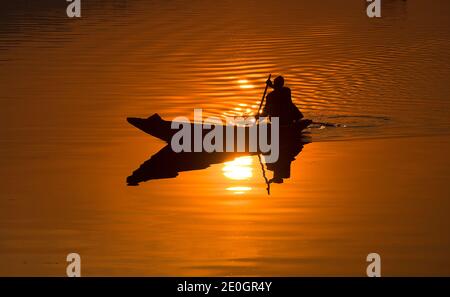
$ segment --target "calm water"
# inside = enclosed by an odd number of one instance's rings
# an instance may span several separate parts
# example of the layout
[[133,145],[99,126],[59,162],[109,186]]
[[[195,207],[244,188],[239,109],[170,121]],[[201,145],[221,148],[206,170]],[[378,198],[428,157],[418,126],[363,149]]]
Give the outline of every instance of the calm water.
[[[3,3],[0,13],[0,166],[0,275],[65,275],[65,256],[71,252],[81,253],[84,275],[365,275],[365,256],[371,252],[381,253],[384,275],[450,275],[449,207],[450,91],[450,3],[446,1],[383,1],[383,19],[373,20],[365,16],[365,1],[277,1],[246,0],[234,1],[82,1],[82,19],[67,19],[64,0],[31,1],[22,0]],[[337,128],[312,128],[308,132],[313,142],[306,145],[291,166],[291,178],[272,186],[271,196],[267,196],[258,157],[245,157],[202,170],[181,173],[177,178],[146,182],[137,187],[126,187],[125,178],[165,145],[128,125],[124,119],[129,116],[145,117],[157,112],[167,119],[177,116],[193,117],[193,108],[204,108],[204,115],[229,116],[255,112],[268,74],[283,75],[305,117],[341,125]]]

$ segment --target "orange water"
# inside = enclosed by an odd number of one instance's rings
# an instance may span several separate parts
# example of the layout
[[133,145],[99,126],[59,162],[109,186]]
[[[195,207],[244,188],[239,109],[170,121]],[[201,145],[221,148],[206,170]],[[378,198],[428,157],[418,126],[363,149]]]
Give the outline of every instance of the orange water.
[[[450,22],[448,1],[383,1],[382,19],[369,19],[365,14],[365,1],[220,1],[116,1],[83,3],[81,20],[67,19],[62,1],[16,1],[5,3],[0,13],[0,154],[0,275],[65,275],[65,255],[77,251],[81,256],[85,275],[365,275],[367,253],[378,252],[382,257],[384,275],[450,275],[450,262],[448,232],[449,131]],[[125,178],[164,145],[127,124],[126,116],[146,117],[158,111],[166,120],[178,116],[193,116],[193,108],[202,108],[205,115],[221,116],[251,114],[257,109],[268,74],[284,76],[295,101],[307,118],[338,124],[341,128],[310,129],[311,140],[291,166],[291,176],[284,184],[272,186],[271,196],[267,196],[258,157],[246,157],[202,170],[181,173],[177,178],[146,182],[137,187],[126,187]]]

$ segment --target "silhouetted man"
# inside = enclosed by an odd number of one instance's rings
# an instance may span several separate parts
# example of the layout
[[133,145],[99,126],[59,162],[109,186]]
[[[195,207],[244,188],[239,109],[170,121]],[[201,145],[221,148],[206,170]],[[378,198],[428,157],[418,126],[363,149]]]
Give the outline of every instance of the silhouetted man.
[[303,114],[299,110],[292,101],[291,96],[291,90],[284,86],[284,79],[282,76],[278,76],[274,81],[274,84],[269,78],[266,83],[275,90],[267,95],[267,100],[261,116],[278,117],[281,125],[287,125],[299,120],[303,118]]

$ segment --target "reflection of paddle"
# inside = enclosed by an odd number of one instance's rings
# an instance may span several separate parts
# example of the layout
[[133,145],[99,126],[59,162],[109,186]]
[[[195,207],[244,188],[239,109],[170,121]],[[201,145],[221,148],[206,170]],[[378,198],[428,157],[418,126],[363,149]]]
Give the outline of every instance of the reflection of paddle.
[[263,177],[267,186],[266,190],[267,190],[268,195],[270,195],[270,182],[267,177],[266,174],[264,166],[263,162],[262,164],[261,156],[262,155],[258,154],[258,158],[262,171]]
[[255,117],[257,120],[258,122],[259,118],[259,115],[264,102],[265,98],[268,88],[269,84],[267,82],[271,78],[271,74],[269,74],[268,80],[266,82],[266,84],[264,92],[259,106],[258,111]]

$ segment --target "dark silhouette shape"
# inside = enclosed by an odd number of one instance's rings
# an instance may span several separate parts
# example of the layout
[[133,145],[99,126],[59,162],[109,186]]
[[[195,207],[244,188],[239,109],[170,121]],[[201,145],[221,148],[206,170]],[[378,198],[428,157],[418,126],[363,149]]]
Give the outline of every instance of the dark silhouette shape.
[[[234,159],[241,156],[258,155],[263,171],[264,178],[267,185],[267,190],[270,195],[270,183],[282,183],[283,179],[290,178],[290,164],[301,151],[304,145],[309,142],[302,130],[308,126],[311,122],[310,120],[303,120],[287,127],[281,127],[279,137],[279,157],[276,163],[267,164],[267,170],[273,171],[273,178],[269,180],[266,176],[264,166],[261,161],[262,152],[250,152],[248,144],[243,152],[183,152],[177,153],[173,151],[170,145],[167,145],[145,162],[127,178],[127,184],[131,186],[137,186],[139,183],[151,180],[177,177],[180,172],[205,169],[214,164],[220,164]],[[161,139],[168,143],[177,130],[171,129],[171,122],[162,120],[158,114],[154,114],[147,119],[131,118],[127,119],[130,124],[151,135]],[[195,124],[191,124],[193,129]]]
[[292,161],[294,161],[296,156],[300,153],[303,148],[304,144],[303,145],[295,145],[285,146],[280,149],[280,154],[277,162],[273,163],[267,163],[267,169],[274,172],[273,177],[268,183],[283,183],[283,180],[290,178],[290,168]]
[[[172,121],[163,120],[158,114],[154,114],[147,119],[127,117],[127,121],[132,125],[148,134],[158,138],[170,144],[172,137],[180,130],[171,128]],[[288,125],[280,125],[279,130],[279,139],[298,138],[302,136],[302,131],[308,127],[313,122],[310,120],[304,119]],[[235,125],[233,128],[233,143],[236,152],[237,149],[238,137],[237,128]],[[245,151],[249,151],[249,134],[250,136],[249,127],[245,127],[245,138],[246,136],[245,145]],[[210,129],[206,129],[205,127],[201,128],[202,134],[202,139],[216,126],[212,125]],[[222,127],[224,131],[223,136],[223,143],[225,147],[227,143],[227,134],[228,132],[225,127]],[[271,140],[271,127],[268,123],[267,132],[267,139],[269,143]],[[194,131],[199,124],[190,123],[190,130]],[[191,136],[191,148],[193,151],[194,138],[194,134],[192,131]],[[256,140],[259,141],[259,132]],[[257,125],[258,129],[261,126]]]
[[291,90],[284,86],[284,79],[282,76],[278,76],[273,83],[269,78],[266,83],[269,86],[275,90],[271,92],[267,95],[267,101],[262,112],[261,116],[278,117],[280,121],[280,125],[290,125],[294,122],[300,121],[303,117],[303,115],[297,107],[292,101],[291,94]]
[[179,172],[195,170],[200,170],[208,168],[210,165],[222,163],[247,154],[243,153],[237,153],[215,152],[211,153],[203,152],[186,152],[174,153],[170,145],[167,145],[145,162],[127,178],[128,185],[137,185],[142,182],[156,179],[171,178],[178,176]]
[[[127,184],[131,186],[137,186],[139,183],[157,179],[173,178],[177,177],[180,172],[205,169],[214,164],[218,164],[226,162],[241,156],[257,155],[259,153],[252,153],[248,152],[240,153],[215,152],[211,153],[202,152],[200,153],[188,152],[174,153],[169,144],[162,149],[146,161],[127,178]],[[274,172],[274,177],[270,180],[266,180],[269,194],[270,183],[282,183],[284,178],[290,178],[290,164],[301,151],[307,141],[297,141],[294,146],[280,148],[280,157],[277,162],[271,164],[267,164],[267,169]]]

